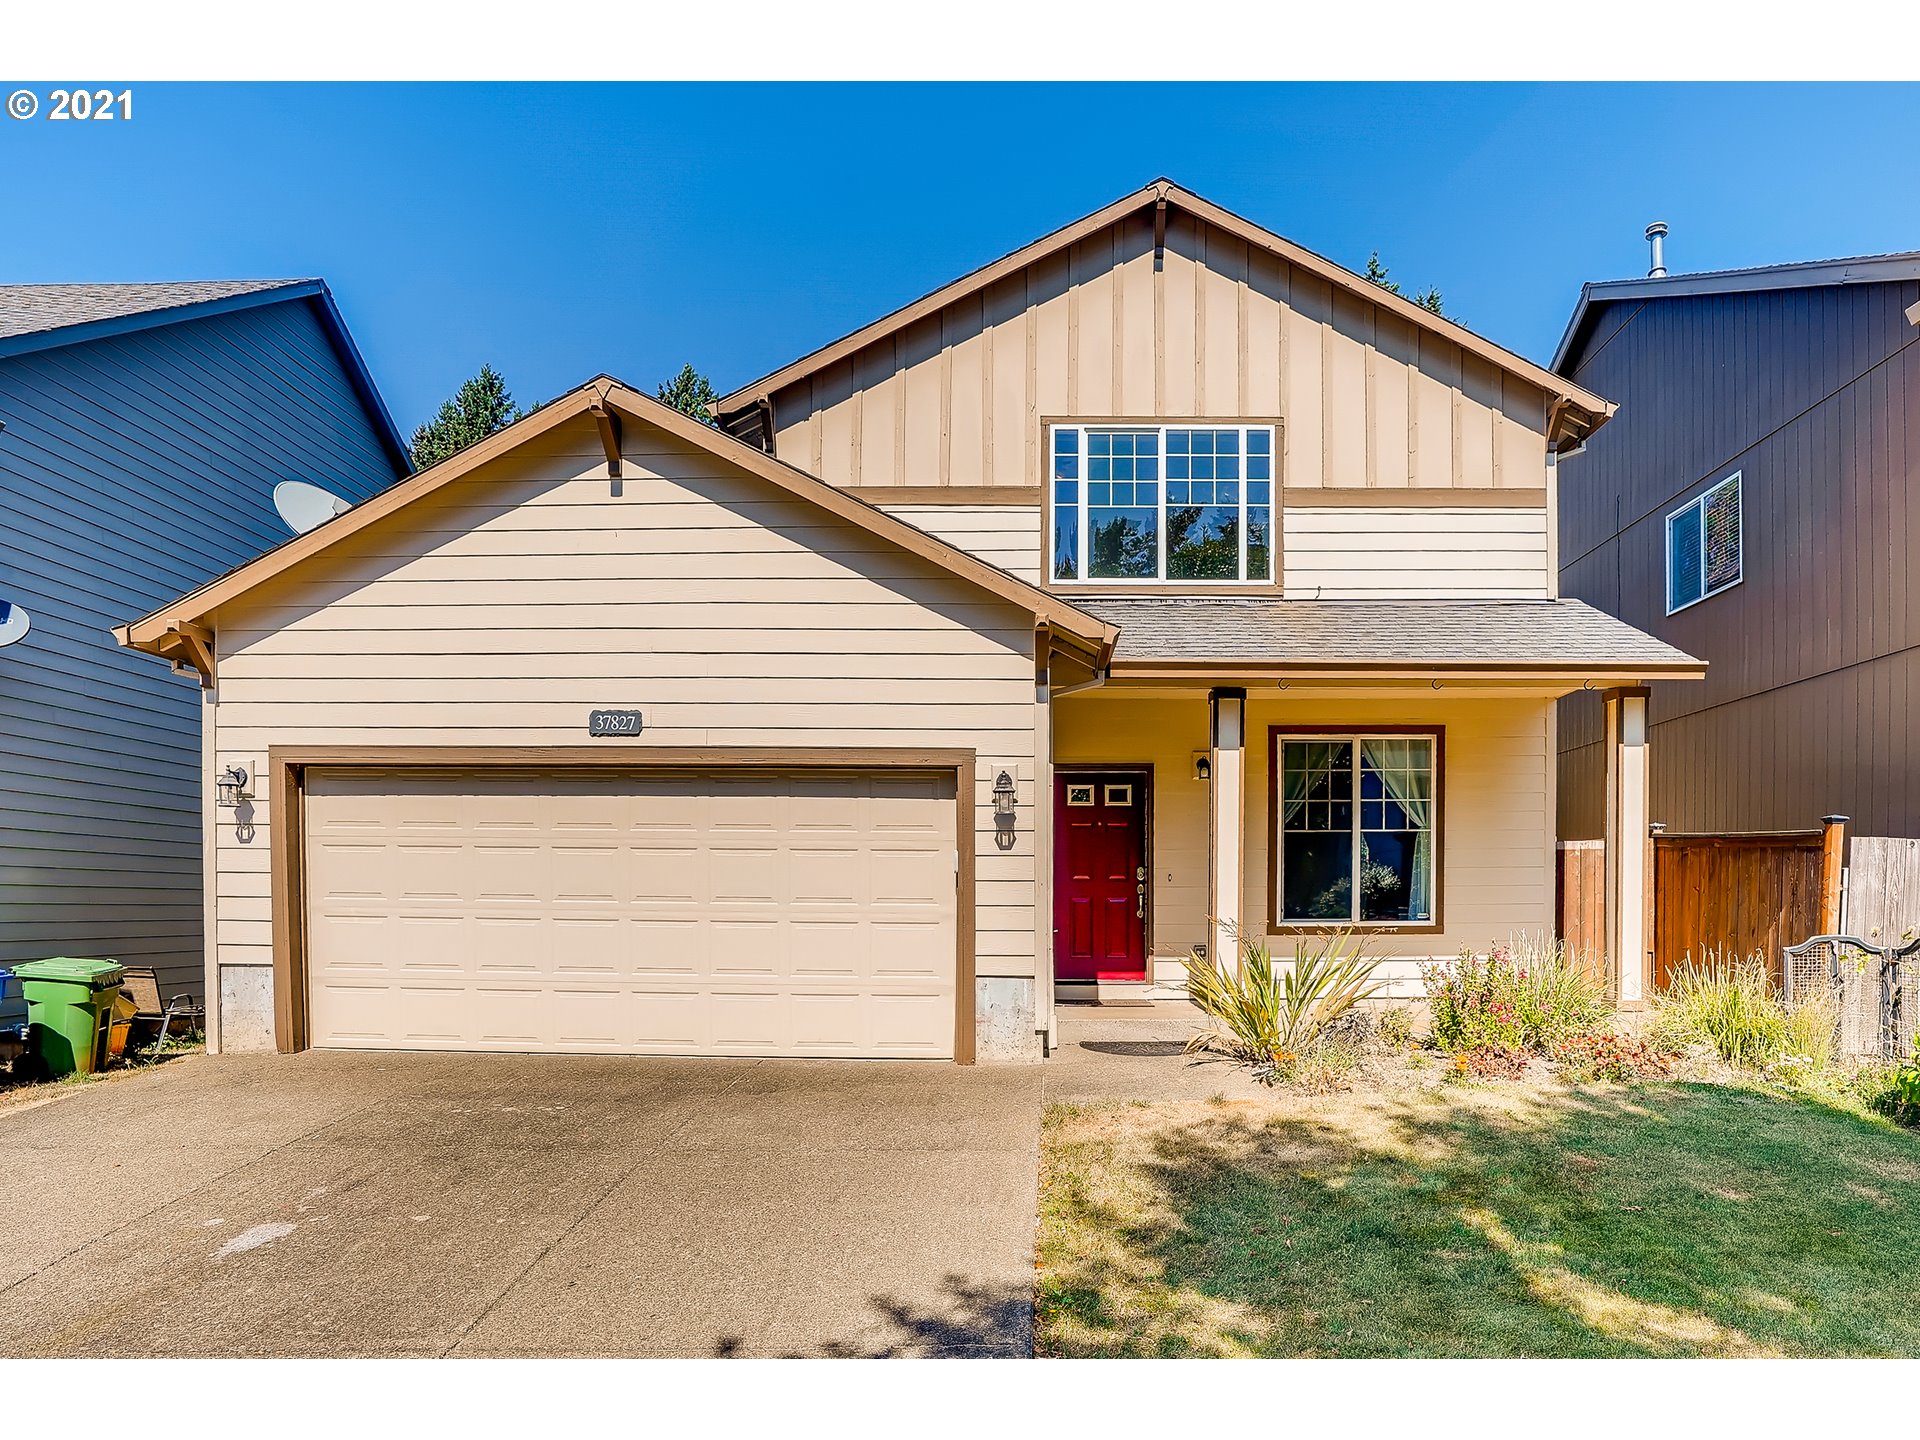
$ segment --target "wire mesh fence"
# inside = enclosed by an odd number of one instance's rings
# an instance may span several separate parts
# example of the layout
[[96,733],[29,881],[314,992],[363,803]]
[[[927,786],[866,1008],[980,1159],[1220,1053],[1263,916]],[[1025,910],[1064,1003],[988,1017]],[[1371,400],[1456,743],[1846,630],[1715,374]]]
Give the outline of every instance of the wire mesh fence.
[[1901,946],[1880,946],[1854,936],[1821,935],[1783,949],[1782,977],[1787,1001],[1795,1004],[1823,989],[1833,992],[1837,1002],[1836,1042],[1839,1053],[1846,1058],[1900,1060],[1914,1054],[1916,1017],[1920,1015],[1920,939]]

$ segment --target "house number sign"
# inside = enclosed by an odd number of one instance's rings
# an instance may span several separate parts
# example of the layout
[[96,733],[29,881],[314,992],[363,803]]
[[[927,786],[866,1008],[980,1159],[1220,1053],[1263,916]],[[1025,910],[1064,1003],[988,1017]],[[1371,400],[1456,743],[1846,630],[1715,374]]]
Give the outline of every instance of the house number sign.
[[591,737],[607,737],[638,736],[642,730],[642,711],[626,709],[595,709],[590,712],[589,723],[589,733]]

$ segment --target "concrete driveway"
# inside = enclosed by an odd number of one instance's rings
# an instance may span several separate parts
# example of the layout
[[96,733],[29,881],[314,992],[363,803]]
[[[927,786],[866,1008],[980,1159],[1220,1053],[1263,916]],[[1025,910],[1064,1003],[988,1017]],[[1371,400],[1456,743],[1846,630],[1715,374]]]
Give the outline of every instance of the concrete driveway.
[[1029,1354],[1040,1071],[927,1064],[311,1053],[287,1057],[190,1057],[0,1118],[0,1354],[143,1356]]

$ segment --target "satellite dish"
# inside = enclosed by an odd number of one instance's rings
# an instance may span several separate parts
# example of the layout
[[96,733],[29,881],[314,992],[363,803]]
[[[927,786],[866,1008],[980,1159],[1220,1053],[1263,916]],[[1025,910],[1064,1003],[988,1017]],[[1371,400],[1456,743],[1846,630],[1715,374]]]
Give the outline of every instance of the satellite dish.
[[275,485],[272,500],[281,519],[296,534],[303,534],[351,508],[348,502],[321,487],[306,482],[290,480]]
[[28,612],[16,603],[0,599],[0,647],[13,644],[26,636],[30,629],[30,618]]

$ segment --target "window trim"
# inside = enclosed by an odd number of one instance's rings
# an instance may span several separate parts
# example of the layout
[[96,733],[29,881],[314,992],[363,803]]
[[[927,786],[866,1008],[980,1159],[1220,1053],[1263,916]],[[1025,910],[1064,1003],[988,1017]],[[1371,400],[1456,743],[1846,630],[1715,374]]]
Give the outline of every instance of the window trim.
[[[1040,570],[1043,586],[1049,590],[1084,592],[1106,588],[1149,589],[1162,593],[1219,594],[1266,594],[1281,585],[1285,423],[1277,416],[1101,416],[1041,415],[1036,444],[1041,467],[1042,524],[1040,538]],[[1088,538],[1086,523],[1088,452],[1084,436],[1091,431],[1156,430],[1160,435],[1160,473],[1157,506],[1161,519],[1158,568],[1164,573],[1166,561],[1165,434],[1172,429],[1230,429],[1242,431],[1242,460],[1245,456],[1245,431],[1266,430],[1270,436],[1270,486],[1268,531],[1269,577],[1262,579],[1228,579],[1089,577],[1058,578],[1054,574],[1055,488],[1054,469],[1054,435],[1063,427],[1082,431],[1079,470],[1079,560],[1084,571]],[[1244,571],[1247,548],[1246,525],[1241,524],[1240,563]],[[1243,488],[1240,508],[1243,518],[1248,505]]]
[[[1745,517],[1743,471],[1737,470],[1708,486],[1694,497],[1667,513],[1664,520],[1665,612],[1670,617],[1744,583],[1744,523]],[[1736,545],[1738,571],[1735,578],[1713,589],[1707,589],[1707,543],[1706,506],[1714,495],[1730,485],[1735,486],[1739,499]],[[1700,570],[1702,594],[1677,606],[1674,602],[1673,585],[1673,522],[1691,510],[1700,511]]]
[[[1437,934],[1444,931],[1446,822],[1447,817],[1446,728],[1444,724],[1392,725],[1272,725],[1268,726],[1267,829],[1267,934],[1297,936],[1333,934],[1343,930],[1365,933]],[[1283,843],[1280,819],[1281,747],[1284,740],[1391,738],[1414,738],[1427,737],[1434,741],[1433,912],[1430,921],[1289,921],[1281,918]],[[1359,800],[1355,795],[1357,821]]]

